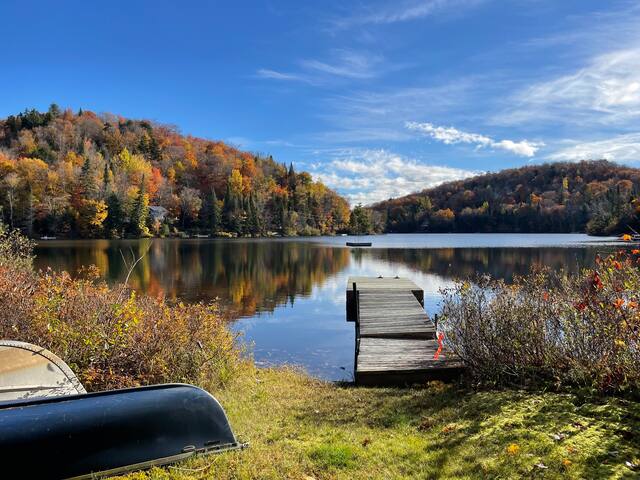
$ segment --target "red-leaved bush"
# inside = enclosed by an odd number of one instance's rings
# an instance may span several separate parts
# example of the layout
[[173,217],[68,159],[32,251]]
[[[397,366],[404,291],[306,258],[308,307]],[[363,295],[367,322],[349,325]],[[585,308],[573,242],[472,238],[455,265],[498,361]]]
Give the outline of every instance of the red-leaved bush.
[[604,392],[639,391],[640,381],[640,250],[622,251],[605,258],[598,258],[596,268],[583,270],[578,276],[539,268],[526,276],[516,278],[511,284],[485,277],[472,282],[459,282],[454,288],[445,290],[441,324],[446,331],[449,346],[464,359],[472,376],[479,381],[500,384],[523,384],[543,382],[561,386],[576,385],[596,388]]

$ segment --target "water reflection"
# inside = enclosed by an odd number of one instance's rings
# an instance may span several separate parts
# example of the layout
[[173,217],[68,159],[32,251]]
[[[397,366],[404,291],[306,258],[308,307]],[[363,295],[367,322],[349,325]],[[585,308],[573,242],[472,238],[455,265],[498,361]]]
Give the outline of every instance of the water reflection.
[[434,250],[398,249],[373,250],[369,253],[357,253],[361,255],[369,255],[377,260],[391,264],[402,264],[416,271],[433,273],[445,278],[454,279],[471,278],[479,274],[488,274],[494,277],[511,281],[515,275],[523,275],[529,272],[533,266],[547,266],[556,270],[562,269],[571,273],[575,273],[584,266],[594,264],[596,252],[608,249],[607,247],[595,248],[546,248],[446,248]]
[[129,284],[137,290],[151,295],[187,301],[206,301],[218,299],[223,302],[229,315],[233,318],[251,316],[258,312],[271,311],[279,305],[294,301],[296,296],[308,296],[315,285],[320,285],[330,276],[345,268],[349,261],[349,251],[345,249],[320,248],[309,242],[268,241],[262,240],[247,241],[201,240],[147,240],[137,241],[60,241],[43,243],[37,248],[36,267],[76,272],[83,266],[95,264],[105,279],[111,283],[123,282],[128,272],[127,263],[131,264],[133,258],[142,258],[129,278]]
[[[596,253],[611,250],[614,246],[592,242],[580,243],[581,236],[557,236],[555,247],[548,236],[528,237],[522,243],[542,242],[546,245],[537,248],[489,247],[493,240],[498,246],[505,242],[504,236],[483,237],[479,247],[474,246],[472,236],[452,239],[459,248],[443,248],[443,237],[420,235],[375,237],[376,249],[347,249],[341,239],[212,240],[66,241],[43,242],[36,250],[36,267],[72,271],[94,263],[110,283],[121,282],[126,277],[128,269],[123,258],[143,257],[130,277],[130,284],[139,291],[178,300],[193,301],[219,299],[229,317],[235,320],[234,328],[244,333],[247,340],[254,343],[254,354],[257,361],[266,364],[293,363],[302,365],[313,374],[330,379],[348,379],[352,371],[353,355],[353,325],[345,322],[345,290],[348,275],[396,275],[409,277],[425,290],[425,308],[431,315],[438,310],[439,290],[453,285],[453,279],[485,273],[510,281],[514,275],[527,273],[534,264],[572,271],[593,264]],[[508,241],[517,245],[517,240],[510,236]],[[403,242],[407,248],[397,248]]]

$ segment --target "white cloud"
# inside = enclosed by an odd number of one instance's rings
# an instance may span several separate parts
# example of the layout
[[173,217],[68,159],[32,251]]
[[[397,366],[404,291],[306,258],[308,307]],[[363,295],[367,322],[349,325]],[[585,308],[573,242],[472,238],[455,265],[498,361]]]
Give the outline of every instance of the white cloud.
[[612,138],[598,141],[586,142],[582,142],[570,141],[571,145],[560,149],[547,157],[552,160],[563,161],[576,161],[592,159],[605,159],[618,162],[640,162],[640,133],[632,133],[630,134],[620,135]]
[[[405,120],[421,115],[426,115],[436,118],[457,116],[462,111],[465,104],[470,101],[470,91],[476,84],[473,78],[457,79],[439,86],[388,88],[377,91],[354,91],[339,95],[333,95],[323,100],[317,115],[328,123],[331,129],[316,135],[316,139],[326,143],[378,142],[383,141],[406,141],[415,138],[404,126]],[[466,111],[468,119],[468,107]]]
[[446,11],[459,11],[464,8],[470,8],[484,2],[486,0],[412,0],[408,1],[386,2],[375,6],[371,6],[358,10],[351,15],[337,19],[333,23],[336,28],[342,29],[354,26],[391,24],[419,19],[434,15]]
[[510,99],[511,105],[496,118],[498,123],[507,124],[520,123],[533,121],[556,120],[564,121],[569,117],[573,123],[577,121],[608,125],[623,124],[640,116],[640,46],[627,49],[615,51],[599,55],[591,59],[586,66],[570,74],[563,75],[551,80],[537,83],[523,90]]
[[571,57],[588,53],[591,57],[596,52],[603,53],[617,48],[621,45],[627,45],[637,40],[638,36],[638,13],[640,13],[640,5],[633,1],[614,5],[610,5],[602,2],[598,9],[579,14],[573,14],[564,18],[561,24],[562,28],[551,31],[545,31],[543,36],[530,38],[522,42],[521,46],[533,48],[550,48],[554,49],[567,46],[571,47]]
[[334,159],[328,165],[322,166],[322,170],[315,172],[314,176],[321,180],[330,187],[337,189],[349,199],[352,204],[362,203],[367,204],[420,191],[444,182],[456,180],[474,175],[471,171],[442,166],[427,165],[386,150],[353,149],[337,153]]
[[405,125],[409,130],[420,132],[425,134],[436,140],[440,141],[448,145],[463,143],[476,145],[477,148],[491,148],[504,150],[520,156],[533,157],[540,147],[544,146],[544,143],[525,140],[517,142],[510,140],[501,140],[497,141],[487,136],[475,133],[464,132],[453,127],[436,126],[430,123],[407,122]]
[[328,60],[310,59],[304,59],[297,62],[299,66],[298,71],[292,72],[282,72],[270,69],[259,69],[256,73],[256,77],[273,80],[302,82],[317,86],[333,83],[338,80],[350,79],[354,80],[375,78],[386,72],[395,71],[404,67],[400,65],[393,65],[385,64],[384,59],[381,55],[364,51],[356,51],[344,49],[335,49],[330,52]]
[[305,79],[296,74],[279,72],[274,70],[268,69],[259,69],[256,73],[257,76],[261,78],[280,80],[293,81],[304,81]]
[[304,60],[300,62],[303,68],[323,74],[334,76],[358,79],[372,78],[380,74],[375,68],[384,61],[382,57],[378,55],[347,50],[336,50],[333,55],[335,57],[333,62],[329,63],[317,60]]

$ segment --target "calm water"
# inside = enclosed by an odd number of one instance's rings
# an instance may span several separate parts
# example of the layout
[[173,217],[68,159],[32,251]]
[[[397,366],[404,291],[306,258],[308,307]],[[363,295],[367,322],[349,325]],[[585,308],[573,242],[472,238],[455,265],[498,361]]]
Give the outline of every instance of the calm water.
[[406,276],[425,289],[425,309],[431,314],[438,312],[439,290],[453,285],[454,279],[485,273],[508,280],[515,274],[524,274],[534,265],[544,265],[574,271],[593,264],[596,253],[614,250],[613,239],[595,239],[586,235],[488,234],[406,234],[359,238],[373,242],[375,248],[351,249],[344,245],[350,237],[329,237],[297,239],[109,240],[46,241],[38,244],[36,264],[39,268],[63,269],[72,272],[94,263],[109,282],[123,281],[127,272],[123,257],[139,256],[149,250],[128,280],[133,287],[149,294],[190,301],[218,299],[234,322],[233,326],[252,344],[255,360],[261,364],[290,363],[300,365],[312,374],[329,379],[351,379],[353,366],[354,326],[345,321],[345,292],[348,275]]

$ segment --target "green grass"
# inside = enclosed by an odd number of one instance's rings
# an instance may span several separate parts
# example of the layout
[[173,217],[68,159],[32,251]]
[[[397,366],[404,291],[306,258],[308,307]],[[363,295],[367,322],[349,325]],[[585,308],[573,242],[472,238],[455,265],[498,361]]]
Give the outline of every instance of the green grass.
[[198,458],[169,467],[131,474],[128,479],[176,479],[199,478],[242,479],[293,479],[446,478],[464,479],[487,478],[570,478],[638,478],[640,474],[626,466],[625,462],[640,463],[640,404],[617,398],[590,400],[572,394],[534,393],[513,390],[476,392],[462,387],[435,382],[420,388],[358,388],[322,382],[288,369],[268,370],[248,368],[248,373],[225,389],[213,393],[225,407],[237,436],[251,445],[247,450]]

